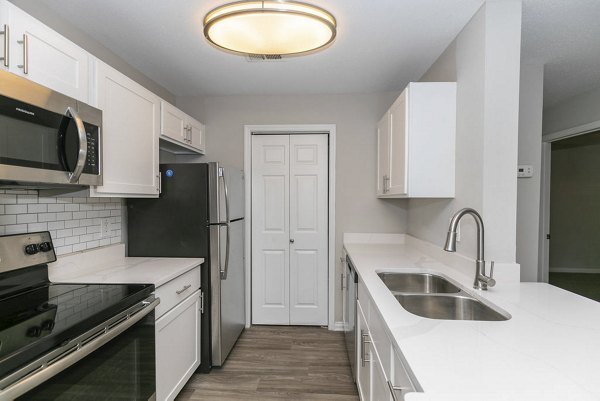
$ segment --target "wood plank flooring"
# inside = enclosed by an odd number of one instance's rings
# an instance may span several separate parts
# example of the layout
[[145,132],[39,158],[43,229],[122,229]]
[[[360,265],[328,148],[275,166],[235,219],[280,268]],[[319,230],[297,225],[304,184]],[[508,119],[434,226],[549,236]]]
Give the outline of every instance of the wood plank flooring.
[[325,328],[282,326],[255,326],[245,330],[222,368],[213,369],[210,374],[195,374],[180,393],[176,400],[182,401],[187,400],[193,401],[208,400],[214,401],[245,400],[257,401],[286,400],[318,401],[322,400],[335,401],[358,401],[357,391],[352,376],[345,348],[343,333],[329,331]]

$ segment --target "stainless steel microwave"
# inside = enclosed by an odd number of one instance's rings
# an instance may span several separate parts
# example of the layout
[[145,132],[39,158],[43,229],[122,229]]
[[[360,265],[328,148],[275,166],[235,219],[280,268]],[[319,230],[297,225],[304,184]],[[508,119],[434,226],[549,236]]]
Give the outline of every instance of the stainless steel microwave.
[[4,71],[0,71],[0,186],[25,186],[29,187],[76,186],[102,185],[102,111],[86,104],[23,78]]

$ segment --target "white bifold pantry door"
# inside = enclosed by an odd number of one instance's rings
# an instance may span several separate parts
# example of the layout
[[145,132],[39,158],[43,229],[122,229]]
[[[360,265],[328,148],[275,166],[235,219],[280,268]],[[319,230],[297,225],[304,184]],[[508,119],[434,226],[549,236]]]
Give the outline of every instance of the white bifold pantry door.
[[327,325],[328,307],[328,136],[324,134],[295,134],[291,135],[252,135],[252,324],[301,325]]

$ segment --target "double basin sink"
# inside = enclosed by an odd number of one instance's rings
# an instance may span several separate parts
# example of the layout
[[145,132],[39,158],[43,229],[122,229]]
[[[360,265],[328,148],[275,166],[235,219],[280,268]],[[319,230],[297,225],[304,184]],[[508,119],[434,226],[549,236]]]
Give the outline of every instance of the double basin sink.
[[377,274],[402,306],[408,311],[416,315],[433,319],[491,321],[503,321],[511,318],[507,315],[494,309],[472,296],[456,285],[440,276],[427,273],[400,273],[382,272]]

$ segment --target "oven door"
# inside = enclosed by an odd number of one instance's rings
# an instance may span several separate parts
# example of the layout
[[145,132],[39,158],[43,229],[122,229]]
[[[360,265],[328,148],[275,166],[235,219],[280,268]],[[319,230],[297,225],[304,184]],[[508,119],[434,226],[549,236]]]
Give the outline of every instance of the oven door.
[[99,127],[85,122],[79,115],[77,102],[66,102],[60,112],[55,112],[20,101],[0,94],[0,180],[19,183],[43,184],[90,185],[91,178],[99,178],[101,183],[99,152]]
[[[84,400],[88,401],[107,400],[147,401],[156,399],[155,343],[155,317],[154,308],[160,301],[153,296],[142,302],[143,306],[134,311],[129,310],[122,316],[117,316],[109,321],[103,328],[91,330],[82,337],[70,343],[71,350],[67,350],[49,362],[47,366],[35,370],[29,375],[0,391],[0,399],[35,400]],[[45,358],[52,358],[51,354]]]

